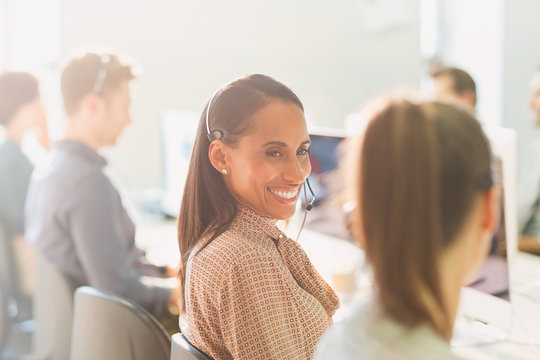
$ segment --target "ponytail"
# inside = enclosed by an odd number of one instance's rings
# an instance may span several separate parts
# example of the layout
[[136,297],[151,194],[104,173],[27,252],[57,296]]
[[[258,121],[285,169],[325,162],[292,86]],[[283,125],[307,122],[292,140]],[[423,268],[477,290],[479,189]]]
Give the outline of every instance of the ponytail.
[[390,103],[373,117],[364,134],[357,176],[360,191],[357,199],[359,206],[361,228],[367,259],[372,265],[378,289],[378,300],[387,313],[401,323],[411,326],[428,323],[445,338],[452,334],[446,334],[453,320],[446,310],[439,280],[438,265],[442,251],[453,241],[472,206],[474,196],[478,190],[475,184],[478,176],[492,176],[489,171],[491,158],[488,143],[477,121],[466,112],[445,104],[435,103],[416,104],[406,101]]

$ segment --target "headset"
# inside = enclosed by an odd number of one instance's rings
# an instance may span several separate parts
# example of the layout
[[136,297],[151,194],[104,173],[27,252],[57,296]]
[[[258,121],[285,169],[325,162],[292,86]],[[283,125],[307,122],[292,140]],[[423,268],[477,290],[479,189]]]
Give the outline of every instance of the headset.
[[211,105],[214,99],[221,90],[224,87],[221,87],[214,93],[209,102],[206,111],[206,120],[207,136],[210,142],[217,140],[223,137],[224,135],[222,131],[218,130],[210,131],[209,122],[209,113]]
[[[304,191],[304,195],[306,202],[305,210],[308,211],[310,211],[313,207],[316,200],[316,197],[313,190],[312,189],[309,180],[309,178],[306,178],[303,189]],[[308,188],[312,198],[308,203],[307,197],[306,186],[306,184]]]
[[[305,208],[304,207],[305,212],[301,227],[298,234],[297,241],[303,228],[305,223],[307,214],[313,207],[316,200],[315,194],[311,186],[308,178],[306,178],[303,187],[304,195],[306,203]],[[209,125],[209,115],[211,106],[213,102],[218,94],[224,87],[224,85],[214,93],[209,102],[206,111],[206,122],[207,136],[210,142],[223,138],[224,134],[222,130],[215,130],[211,131]],[[309,203],[307,199],[307,194],[306,185],[312,197]]]

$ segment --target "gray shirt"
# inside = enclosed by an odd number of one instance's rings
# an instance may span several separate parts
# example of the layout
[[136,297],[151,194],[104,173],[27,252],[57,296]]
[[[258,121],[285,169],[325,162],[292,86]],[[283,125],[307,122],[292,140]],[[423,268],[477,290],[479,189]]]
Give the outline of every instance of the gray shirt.
[[453,360],[462,359],[452,353],[448,343],[439,336],[430,328],[426,326],[420,326],[410,329],[403,326],[382,314],[380,310],[370,302],[358,307],[348,319],[336,325],[325,334],[319,344],[313,360],[332,360],[336,359],[345,360],[376,360],[381,359],[406,360],[410,359],[421,360]]
[[78,141],[66,140],[57,144],[47,161],[35,170],[30,183],[26,204],[26,221],[25,236],[28,242],[32,244],[65,274],[79,285],[87,285],[115,292],[136,302],[154,314],[159,314],[165,310],[170,296],[170,289],[148,286],[141,281],[141,272],[139,267],[144,261],[141,251],[135,247],[134,238],[135,232],[134,225],[123,206],[118,192],[102,171],[107,161],[89,147]]
[[28,186],[33,169],[33,167],[29,160],[23,153],[18,145],[12,141],[6,140],[0,146],[0,221],[8,239],[18,235],[22,235],[24,230],[24,207]]

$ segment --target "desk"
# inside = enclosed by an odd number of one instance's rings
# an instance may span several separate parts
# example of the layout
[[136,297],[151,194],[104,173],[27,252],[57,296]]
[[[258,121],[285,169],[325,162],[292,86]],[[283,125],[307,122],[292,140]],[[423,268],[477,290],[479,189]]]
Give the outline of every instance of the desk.
[[[510,276],[511,282],[514,326],[512,330],[510,340],[501,342],[455,348],[457,354],[472,359],[540,359],[540,258],[523,253],[518,253],[512,266]],[[299,240],[312,262],[324,279],[337,288],[342,304],[334,318],[337,323],[348,316],[355,303],[370,296],[371,286],[369,279],[361,269],[364,262],[363,252],[356,246],[346,241],[304,229]],[[137,245],[146,252],[150,261],[177,267],[179,258],[176,230],[176,222],[172,220],[163,221],[158,218],[145,219],[137,217]],[[297,227],[293,224],[286,233],[295,239],[297,232]],[[354,274],[354,291],[347,291],[351,285],[346,275]],[[539,345],[525,345],[525,343],[535,343]]]

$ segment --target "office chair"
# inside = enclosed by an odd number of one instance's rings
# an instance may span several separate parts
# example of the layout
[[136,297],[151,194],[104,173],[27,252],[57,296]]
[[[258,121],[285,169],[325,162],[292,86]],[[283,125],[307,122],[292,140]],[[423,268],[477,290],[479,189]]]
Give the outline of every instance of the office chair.
[[180,333],[177,333],[172,335],[171,352],[171,356],[170,360],[210,360],[212,359],[191,344],[184,335]]
[[1,224],[0,225],[0,253],[4,255],[4,256],[0,255],[1,259],[0,260],[0,328],[0,355],[6,343],[9,335],[9,331],[11,323],[11,320],[9,316],[9,307],[8,298],[9,290],[7,284],[7,280],[8,276],[7,267],[4,257],[6,253],[4,247],[6,240]]
[[8,306],[6,298],[5,287],[1,282],[0,285],[0,355],[4,347],[5,346],[9,336],[10,323],[8,315]]
[[142,360],[146,359],[163,360],[169,360],[171,345],[169,336],[153,316],[140,306],[129,300],[110,292],[85,286],[78,289],[75,293],[75,307],[72,337],[71,360],[93,360],[97,359],[106,360]]
[[76,287],[71,280],[65,276],[38,251],[36,251],[36,285],[34,303],[34,315],[36,322],[36,329],[33,341],[33,351],[35,356],[41,359],[58,360],[69,360],[73,315],[73,294]]

